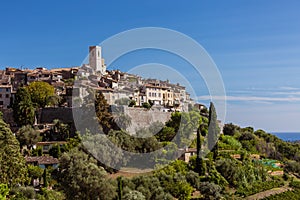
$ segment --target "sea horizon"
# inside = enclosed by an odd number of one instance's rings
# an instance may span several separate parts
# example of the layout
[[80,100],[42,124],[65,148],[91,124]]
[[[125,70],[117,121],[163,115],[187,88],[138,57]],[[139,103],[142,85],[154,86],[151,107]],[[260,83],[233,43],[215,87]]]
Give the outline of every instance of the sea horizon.
[[271,132],[270,134],[274,135],[281,139],[285,141],[296,141],[300,140],[300,132]]

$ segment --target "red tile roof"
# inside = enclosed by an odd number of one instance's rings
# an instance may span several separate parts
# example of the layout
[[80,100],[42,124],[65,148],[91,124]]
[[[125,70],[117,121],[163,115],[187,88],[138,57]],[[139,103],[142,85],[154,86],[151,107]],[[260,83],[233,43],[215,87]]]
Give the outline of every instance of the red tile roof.
[[57,164],[59,163],[58,159],[51,156],[40,156],[32,157],[26,156],[25,159],[27,163],[33,163],[37,162],[39,164]]

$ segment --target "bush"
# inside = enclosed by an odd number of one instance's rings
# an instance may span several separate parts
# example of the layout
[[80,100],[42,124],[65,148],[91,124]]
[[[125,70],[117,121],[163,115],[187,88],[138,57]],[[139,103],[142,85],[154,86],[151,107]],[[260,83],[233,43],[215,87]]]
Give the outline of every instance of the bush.
[[294,189],[296,190],[288,191],[284,192],[279,194],[270,196],[263,199],[264,200],[299,200],[300,194],[300,189]]
[[294,181],[290,182],[289,186],[293,188],[300,189],[300,181]]
[[142,107],[148,109],[152,108],[151,107],[151,105],[147,102],[143,103],[142,102]]
[[41,178],[43,174],[44,170],[38,166],[28,165],[28,171],[29,177],[33,178],[34,179]]
[[135,191],[131,191],[125,195],[124,195],[123,199],[126,200],[143,200],[147,199],[145,197],[141,192],[134,190]]
[[289,162],[285,163],[285,171],[289,172],[296,173],[300,174],[300,163],[299,163],[295,161],[287,161]]
[[223,128],[223,131],[224,135],[228,135],[232,136],[235,135],[236,132],[238,128],[237,126],[231,123],[227,124],[225,124]]
[[25,187],[21,186],[22,187],[17,187],[12,189],[11,194],[15,197],[12,199],[35,199],[36,195],[36,194],[33,187],[28,187],[30,186]]
[[5,200],[7,195],[9,194],[9,189],[7,185],[8,184],[0,184],[0,200]]
[[238,150],[239,149],[242,147],[241,143],[233,137],[232,136],[224,135],[222,138],[222,142],[228,145],[229,145],[230,149]]
[[220,199],[222,198],[221,193],[222,190],[220,186],[213,183],[208,182],[205,182],[201,183],[201,184],[199,189],[201,193],[204,197],[206,199]]
[[273,188],[280,187],[284,185],[284,182],[282,181],[269,181],[265,182],[256,182],[251,185],[251,187],[239,187],[236,192],[236,194],[237,194],[244,197],[261,192],[272,189]]
[[255,139],[255,135],[250,132],[246,131],[248,132],[243,132],[241,136],[239,138],[240,142],[242,140],[248,140],[246,141],[254,140]]
[[193,171],[189,171],[186,175],[187,182],[193,187],[196,188],[200,188],[200,178],[198,174],[199,173],[197,173]]
[[134,107],[136,105],[136,101],[135,100],[131,100],[128,106],[130,107]]
[[64,194],[61,192],[53,190],[42,189],[41,191],[42,193],[37,195],[37,199],[40,200],[64,200],[65,198]]

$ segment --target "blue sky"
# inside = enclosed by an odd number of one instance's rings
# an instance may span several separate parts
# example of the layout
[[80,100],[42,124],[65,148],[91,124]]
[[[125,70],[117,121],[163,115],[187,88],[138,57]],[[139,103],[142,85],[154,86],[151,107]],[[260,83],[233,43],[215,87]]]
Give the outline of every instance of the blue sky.
[[[87,54],[88,46],[97,44],[109,37],[120,32],[139,27],[162,27],[176,30],[193,38],[203,46],[214,60],[222,75],[228,97],[226,121],[236,123],[242,126],[252,126],[274,132],[283,131],[300,131],[300,28],[300,2],[295,0],[285,1],[270,0],[260,1],[256,0],[250,1],[173,1],[169,0],[139,1],[134,0],[126,1],[77,1],[39,1],[35,0],[25,1],[12,0],[0,2],[0,68],[8,66],[30,68],[38,66],[44,66],[50,68],[76,66],[80,65]],[[135,65],[145,62],[159,62],[171,57],[153,52],[148,57],[144,54],[129,55],[127,59],[121,59],[111,68],[118,68],[126,70]],[[204,102],[208,94],[205,85],[195,93]]]

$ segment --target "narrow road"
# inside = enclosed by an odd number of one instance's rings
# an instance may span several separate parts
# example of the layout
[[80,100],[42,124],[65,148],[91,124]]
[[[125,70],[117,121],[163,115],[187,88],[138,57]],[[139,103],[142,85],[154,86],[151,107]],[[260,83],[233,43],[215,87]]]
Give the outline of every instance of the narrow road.
[[282,193],[288,191],[288,190],[292,190],[293,189],[287,186],[283,186],[285,187],[275,188],[274,188],[270,190],[265,191],[249,196],[244,199],[249,200],[257,200],[262,199],[269,196]]

